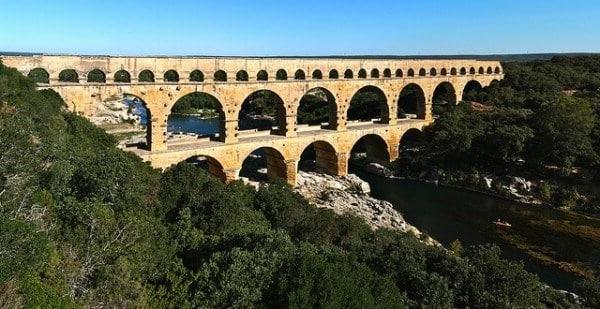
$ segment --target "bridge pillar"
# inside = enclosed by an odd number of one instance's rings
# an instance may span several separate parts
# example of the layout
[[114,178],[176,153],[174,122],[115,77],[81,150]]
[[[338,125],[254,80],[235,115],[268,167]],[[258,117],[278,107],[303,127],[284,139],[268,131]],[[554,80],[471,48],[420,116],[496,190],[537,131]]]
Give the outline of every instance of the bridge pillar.
[[159,151],[167,149],[166,136],[167,128],[167,124],[166,120],[156,117],[152,117],[151,120],[150,127],[147,133],[147,141],[148,147],[150,151]]
[[286,115],[285,118],[285,129],[280,128],[280,132],[287,137],[293,137],[297,136],[296,115]]
[[426,98],[424,116],[424,120],[428,120],[429,121],[433,119],[433,113],[432,109],[433,109],[432,97],[430,96],[429,96]]
[[335,154],[337,158],[336,161],[336,175],[339,176],[346,176],[348,173],[348,165],[349,153],[345,152],[339,152]]
[[224,179],[223,180],[227,183],[229,183],[239,179],[239,176],[240,168],[232,168],[230,169],[224,169],[223,171],[223,175]]
[[330,118],[329,129],[334,130],[341,131],[345,131],[346,129],[346,115],[342,112],[338,112],[334,115],[335,116]]
[[237,119],[231,119],[229,120],[225,120],[224,129],[224,136],[220,138],[224,143],[229,144],[233,144],[238,142],[238,123]]

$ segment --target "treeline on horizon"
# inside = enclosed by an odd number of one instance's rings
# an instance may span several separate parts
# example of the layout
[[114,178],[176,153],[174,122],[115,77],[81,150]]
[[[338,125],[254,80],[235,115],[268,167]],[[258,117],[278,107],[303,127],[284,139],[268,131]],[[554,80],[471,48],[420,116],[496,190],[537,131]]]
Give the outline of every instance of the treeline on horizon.
[[362,219],[351,216],[339,216],[328,210],[315,208],[284,184],[273,183],[257,191],[239,182],[223,184],[195,165],[185,162],[161,172],[152,168],[134,155],[117,149],[115,139],[83,118],[67,111],[61,98],[51,90],[35,90],[35,85],[16,71],[0,65],[0,307],[36,307],[51,308],[98,307],[215,308],[232,307],[295,308],[317,307],[340,308],[490,308],[541,307],[562,308],[597,307],[600,302],[597,281],[582,281],[573,288],[582,298],[582,304],[547,286],[534,275],[525,271],[522,264],[506,261],[495,246],[455,247],[450,250],[424,244],[413,235],[387,230],[372,231]]

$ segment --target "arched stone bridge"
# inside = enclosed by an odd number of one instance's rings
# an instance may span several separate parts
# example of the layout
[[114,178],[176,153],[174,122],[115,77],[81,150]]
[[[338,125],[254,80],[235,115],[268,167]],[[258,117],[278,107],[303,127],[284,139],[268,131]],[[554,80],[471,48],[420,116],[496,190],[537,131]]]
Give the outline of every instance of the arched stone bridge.
[[[411,129],[419,129],[433,121],[432,104],[435,91],[442,85],[450,88],[455,101],[461,99],[466,87],[473,82],[483,87],[503,78],[502,66],[496,61],[460,60],[409,60],[387,59],[195,57],[125,57],[36,55],[32,56],[4,56],[0,58],[5,65],[16,68],[22,73],[36,78],[39,88],[51,88],[61,95],[71,110],[84,116],[92,116],[103,101],[116,96],[132,95],[143,101],[149,113],[149,121],[146,148],[131,150],[156,167],[163,168],[195,156],[204,156],[208,158],[210,172],[226,181],[237,179],[245,158],[258,148],[265,148],[269,177],[284,178],[291,184],[296,184],[296,173],[301,154],[310,145],[315,146],[317,165],[324,172],[339,175],[346,174],[349,155],[353,147],[360,141],[365,143],[367,152],[381,160],[395,160],[398,156],[398,146],[403,135]],[[221,106],[221,131],[217,139],[199,139],[184,143],[167,140],[167,118],[178,99],[195,92],[207,93],[217,99]],[[282,103],[278,108],[278,126],[270,132],[239,131],[238,119],[243,101],[258,91],[269,91],[277,95]],[[297,112],[303,95],[316,88],[320,89],[333,99],[329,101],[329,122],[323,126],[311,127],[297,124]],[[347,117],[351,99],[364,88],[374,89],[383,95],[380,117],[375,121],[349,121]],[[418,99],[414,118],[399,119],[402,91],[408,87],[416,90]]]

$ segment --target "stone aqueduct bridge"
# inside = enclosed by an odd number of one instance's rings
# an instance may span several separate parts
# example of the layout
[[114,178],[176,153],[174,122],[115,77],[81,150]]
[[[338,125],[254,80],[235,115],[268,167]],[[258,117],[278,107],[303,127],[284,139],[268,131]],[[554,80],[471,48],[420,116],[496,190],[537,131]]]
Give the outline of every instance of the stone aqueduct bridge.
[[[435,88],[442,84],[450,85],[459,100],[467,84],[476,81],[481,87],[503,78],[502,69],[498,61],[455,60],[342,59],[326,58],[258,58],[224,57],[133,57],[36,55],[38,56],[5,56],[1,58],[5,65],[16,68],[25,75],[40,67],[48,81],[38,84],[39,88],[50,88],[59,93],[72,111],[85,116],[92,116],[101,102],[114,96],[133,95],[142,100],[151,116],[148,130],[146,148],[131,150],[156,167],[164,168],[195,156],[205,156],[208,160],[210,173],[226,181],[237,179],[245,158],[259,148],[265,149],[268,177],[285,179],[294,186],[301,154],[310,145],[314,146],[318,168],[324,172],[337,175],[346,175],[350,150],[361,140],[369,156],[388,161],[398,158],[398,146],[404,134],[411,129],[420,129],[432,121],[432,101]],[[203,92],[213,96],[222,104],[221,131],[218,139],[199,139],[184,143],[167,139],[167,120],[175,101],[192,92]],[[239,131],[238,120],[242,104],[249,95],[267,89],[278,95],[283,103],[278,108],[278,127],[271,132]],[[324,126],[309,127],[297,124],[297,112],[301,98],[309,91],[317,87],[331,95],[329,122]],[[378,121],[359,122],[348,121],[347,114],[352,97],[364,87],[376,88],[386,97]],[[421,98],[417,106],[416,119],[397,119],[399,101],[402,90],[409,85],[418,87]],[[94,73],[94,82],[88,82]]]

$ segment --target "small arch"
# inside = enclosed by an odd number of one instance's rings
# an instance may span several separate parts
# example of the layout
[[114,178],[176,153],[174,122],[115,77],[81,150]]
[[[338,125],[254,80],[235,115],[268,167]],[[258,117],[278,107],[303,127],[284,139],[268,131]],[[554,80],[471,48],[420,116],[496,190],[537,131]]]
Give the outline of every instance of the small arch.
[[467,72],[465,67],[462,67],[460,70],[460,75],[466,75],[466,71]]
[[479,67],[478,73],[481,75],[483,75],[485,73],[485,69],[483,67]]
[[294,77],[294,79],[297,80],[305,80],[306,78],[305,72],[301,69],[299,69],[295,72]]
[[190,74],[189,78],[190,82],[204,82],[204,74],[202,71],[195,69],[197,70],[192,71]]
[[409,77],[414,77],[414,71],[412,68],[408,70],[407,75]]
[[64,69],[66,70],[62,70],[59,74],[59,81],[64,82],[74,83],[78,83],[79,81],[79,77],[77,72],[73,69]]
[[389,120],[389,109],[387,99],[383,90],[375,86],[365,86],[358,90],[352,97],[347,112],[347,121],[357,120],[363,122],[376,120],[380,122],[387,123]]
[[469,70],[469,74],[474,75],[476,72],[475,68],[473,67],[472,66]]
[[379,76],[379,70],[376,68],[375,68],[371,70],[370,77],[373,78],[379,78],[380,74]]
[[261,147],[254,150],[246,156],[242,164],[242,167],[240,171],[240,176],[255,181],[263,181],[280,179],[287,180],[287,168],[285,158],[281,152],[272,147]]
[[422,67],[419,71],[419,76],[426,76],[426,70],[423,68]]
[[435,68],[431,68],[430,70],[430,74],[428,75],[432,76],[436,76],[437,74],[437,70]]
[[403,73],[402,69],[397,69],[395,73],[395,76],[398,77],[403,77]]
[[391,78],[391,70],[389,68],[386,68],[385,70],[384,68],[383,75],[386,79],[387,78]]
[[120,70],[114,73],[114,81],[118,83],[130,83],[131,81],[130,73],[125,70]]
[[399,97],[398,102],[398,118],[412,118],[425,119],[426,113],[426,102],[425,95],[423,89],[417,83],[412,83],[405,86],[402,90]]
[[140,72],[138,76],[138,82],[155,82],[155,79],[154,74],[152,71],[148,70],[144,70]]
[[288,79],[287,72],[283,69],[279,69],[276,73],[276,80],[286,80]]
[[448,73],[446,68],[442,68],[441,72],[440,73],[442,76],[446,76],[447,74]]
[[268,81],[268,72],[265,70],[260,70],[257,74],[257,80],[260,81]]
[[88,72],[87,77],[87,82],[90,83],[104,83],[106,82],[106,78],[105,74],[102,70],[98,69],[93,69],[92,71]]
[[457,69],[453,67],[452,69],[451,67],[450,74],[451,75],[457,75]]
[[488,67],[486,71],[487,74],[492,74],[493,72],[493,71],[492,67]]
[[236,81],[248,81],[249,77],[247,72],[244,70],[239,70],[236,74]]
[[339,74],[337,70],[336,69],[332,69],[331,71],[330,69],[329,75],[329,79],[337,79],[339,78]]
[[322,125],[324,123],[328,122],[328,128],[335,129],[335,126],[337,114],[337,107],[335,97],[330,91],[322,87],[319,87],[308,90],[302,97],[299,103],[297,113],[297,124],[306,124],[310,126]]
[[323,76],[321,70],[317,69],[318,70],[314,70],[312,74],[312,79],[317,79],[319,80],[323,78]]
[[227,74],[225,71],[221,70],[217,70],[214,74],[213,77],[214,81],[219,82],[226,82],[227,80]]
[[347,79],[352,79],[353,77],[353,71],[350,69],[346,69],[348,70],[345,70],[344,74],[344,78]]
[[358,78],[359,78],[363,79],[367,77],[367,73],[365,69],[360,69],[358,73]]
[[36,83],[49,84],[49,74],[45,69],[41,68],[37,67],[39,68],[35,68],[30,71],[29,72],[27,76]]
[[177,72],[177,71],[171,69],[171,70],[166,71],[163,76],[163,80],[166,82],[179,82],[179,75]]
[[315,171],[320,173],[324,173],[332,175],[337,175],[341,172],[345,174],[345,171],[340,171],[341,165],[336,151],[333,145],[326,141],[320,140],[311,143],[303,148],[298,165],[298,170],[313,172],[311,171]]
[[496,66],[498,67],[495,67],[494,73],[496,74],[500,74],[501,72],[501,71],[500,67]]

